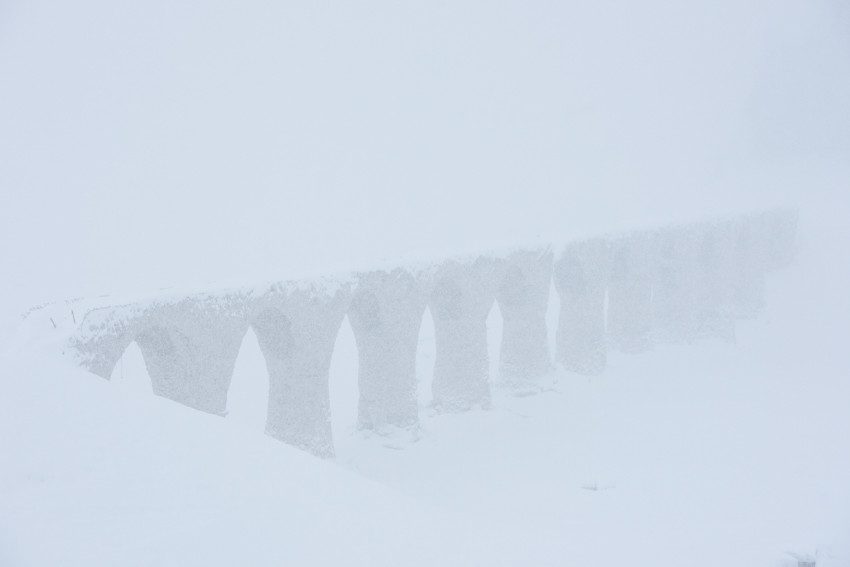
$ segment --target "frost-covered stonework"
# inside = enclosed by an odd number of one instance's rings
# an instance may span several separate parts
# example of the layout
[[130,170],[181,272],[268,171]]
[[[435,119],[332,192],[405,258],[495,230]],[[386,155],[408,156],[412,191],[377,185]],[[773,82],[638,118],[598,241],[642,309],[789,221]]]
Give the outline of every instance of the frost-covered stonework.
[[556,354],[558,362],[567,370],[582,374],[592,375],[601,373],[606,366],[605,301],[607,281],[610,269],[610,244],[607,240],[599,238],[569,244],[564,250],[555,264],[553,274],[555,288],[560,297],[560,313],[556,337]]
[[131,305],[94,309],[84,316],[79,334],[70,339],[81,365],[99,376],[109,379],[116,363],[134,340],[142,352],[151,380],[153,393],[205,412],[223,415],[226,409],[226,400],[234,365],[247,325],[244,296],[231,294],[220,296],[196,296],[135,306]]
[[536,386],[536,380],[551,369],[546,322],[546,314],[551,283],[553,255],[551,249],[514,252],[505,258],[496,297],[503,320],[502,338],[499,363],[499,380],[503,385],[514,388],[526,388]]
[[734,267],[732,262],[734,255],[734,227],[732,223],[721,221],[705,224],[695,228],[693,232],[693,240],[695,256],[693,263],[692,290],[693,308],[692,312],[693,334],[696,338],[717,338],[734,341],[735,332],[731,282]]
[[760,314],[764,306],[764,298],[765,274],[767,267],[767,230],[763,223],[764,216],[759,215],[752,215],[738,219],[734,224],[734,241],[732,255],[733,266],[731,270],[733,307],[736,318],[755,318]]
[[693,340],[696,336],[694,311],[695,271],[699,241],[699,229],[693,226],[677,226],[661,229],[655,233],[653,239],[654,255],[655,259],[652,272],[652,313],[653,337],[656,342],[685,342]]
[[391,271],[375,271],[358,275],[348,315],[358,348],[359,373],[358,378],[359,394],[358,421],[361,428],[382,431],[388,426],[405,427],[415,426],[418,422],[416,359],[419,332],[427,300],[426,278],[421,274],[399,269]]
[[735,319],[756,316],[763,308],[765,273],[792,262],[798,217],[794,211],[770,211],[733,218],[594,237],[567,243],[555,254],[546,246],[441,261],[416,267],[398,266],[335,278],[276,282],[267,286],[202,293],[175,294],[141,301],[77,300],[31,310],[27,323],[67,335],[68,349],[79,365],[108,380],[129,344],[135,341],[140,347],[155,393],[203,411],[224,416],[235,362],[247,329],[253,326],[270,375],[266,432],[273,437],[321,456],[334,455],[330,423],[329,367],[340,325],[347,313],[358,348],[359,427],[382,433],[392,427],[411,428],[418,425],[416,359],[419,333],[424,311],[429,306],[435,327],[436,353],[432,390],[434,407],[447,412],[490,405],[490,388],[487,319],[497,300],[503,323],[498,382],[511,389],[533,389],[550,367],[546,321],[551,283],[561,299],[554,360],[568,371],[591,375],[605,371],[608,347],[627,352],[641,352],[660,342],[688,342],[704,338],[734,340]]
[[174,303],[155,304],[148,308],[138,323],[135,339],[141,350],[151,379],[154,393],[208,413],[223,415],[226,411],[227,397],[235,363],[248,324],[245,308],[245,298],[236,294],[223,297],[188,298]]
[[609,273],[607,291],[607,331],[609,346],[624,352],[640,352],[648,350],[652,347],[652,277],[653,255],[651,234],[646,232],[637,232],[615,240],[611,243]]
[[319,289],[299,289],[289,290],[281,286],[272,289],[252,302],[250,320],[265,358],[269,375],[269,395],[266,434],[321,456],[334,456],[330,421],[329,372],[335,341],[348,306],[349,290],[345,286],[332,293]]
[[434,276],[434,283],[430,300],[430,306],[435,328],[436,352],[434,375],[432,387],[435,408],[449,411],[464,410],[476,406],[489,407],[490,399],[486,321],[495,299],[499,264],[493,257],[485,256],[472,260],[452,260],[440,265]]
[[90,310],[84,317],[75,335],[70,338],[69,343],[80,366],[95,374],[108,380],[127,347],[133,342],[138,331],[137,323],[143,312],[143,308],[131,305],[103,307]]

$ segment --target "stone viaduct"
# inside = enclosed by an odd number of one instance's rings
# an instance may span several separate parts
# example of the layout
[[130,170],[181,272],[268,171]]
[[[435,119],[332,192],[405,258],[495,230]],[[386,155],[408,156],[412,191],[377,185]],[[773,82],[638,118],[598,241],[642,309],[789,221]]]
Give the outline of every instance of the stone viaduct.
[[92,307],[74,321],[67,348],[82,367],[108,380],[127,347],[135,340],[143,355],[156,394],[206,412],[223,415],[236,358],[249,325],[254,331],[268,367],[269,387],[266,434],[321,456],[333,456],[328,378],[336,335],[346,315],[355,336],[359,360],[359,427],[380,431],[387,426],[412,427],[418,423],[416,358],[419,330],[426,307],[431,311],[435,327],[436,355],[432,390],[434,406],[444,412],[488,406],[490,397],[486,320],[495,301],[504,317],[498,381],[509,388],[530,388],[552,368],[545,319],[552,282],[561,302],[554,358],[566,371],[595,375],[605,370],[607,349],[641,353],[659,342],[688,342],[707,337],[734,338],[735,319],[756,317],[763,305],[765,273],[791,262],[798,219],[794,211],[770,211],[727,219],[602,236],[550,247],[450,259],[423,266],[361,272],[343,281],[318,280],[282,282],[260,288],[171,297],[141,303]]

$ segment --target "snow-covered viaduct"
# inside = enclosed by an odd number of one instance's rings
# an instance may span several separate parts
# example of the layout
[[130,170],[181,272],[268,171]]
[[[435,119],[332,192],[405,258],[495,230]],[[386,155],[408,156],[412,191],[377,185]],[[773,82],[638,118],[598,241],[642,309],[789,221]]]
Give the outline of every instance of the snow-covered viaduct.
[[[553,359],[567,370],[584,374],[602,373],[608,349],[640,353],[658,342],[691,341],[706,337],[733,338],[735,319],[757,316],[764,301],[764,274],[791,261],[797,223],[796,212],[773,211],[720,220],[591,238],[562,245],[443,260],[430,265],[361,272],[343,281],[318,280],[281,282],[268,286],[167,298],[135,304],[93,306],[73,317],[67,349],[82,367],[108,380],[127,347],[135,340],[143,355],[154,393],[206,412],[224,415],[235,362],[245,333],[253,327],[270,375],[266,434],[321,456],[333,455],[328,378],[335,341],[344,318],[348,316],[359,353],[359,424],[361,428],[412,427],[418,423],[416,360],[418,335],[425,310],[429,308],[434,321],[436,353],[432,391],[434,407],[446,412],[488,406],[490,398],[486,320],[496,302],[504,320],[497,383],[509,388],[532,388],[552,367],[545,317],[553,286],[561,304]],[[49,319],[49,310],[35,310],[29,317]]]

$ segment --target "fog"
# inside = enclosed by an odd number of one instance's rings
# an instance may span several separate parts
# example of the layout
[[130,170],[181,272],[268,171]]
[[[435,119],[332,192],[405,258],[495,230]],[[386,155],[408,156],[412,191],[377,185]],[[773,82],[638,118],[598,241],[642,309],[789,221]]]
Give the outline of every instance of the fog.
[[801,205],[816,192],[846,202],[843,191],[850,144],[850,26],[844,2],[707,2],[689,6],[652,0],[640,3],[458,3],[274,6],[262,3],[188,2],[121,6],[106,2],[5,2],[0,10],[0,160],[5,200],[2,210],[3,319],[6,332],[24,309],[44,301],[133,290],[153,290],[188,281],[199,283],[323,273],[366,267],[385,258],[431,257],[438,253],[701,216],[715,210],[747,210],[777,203]]
[[[661,496],[675,510],[676,494],[691,496],[687,471],[708,476],[753,456],[745,442],[721,450],[719,469],[681,458],[677,426],[684,424],[682,438],[715,440],[728,427],[718,406],[734,413],[746,439],[764,453],[744,476],[752,482],[770,475],[784,451],[811,461],[830,454],[829,483],[818,484],[818,469],[787,472],[754,497],[724,477],[701,497],[717,519],[723,497],[740,504],[754,526],[777,495],[791,495],[808,512],[818,508],[793,490],[797,472],[826,503],[847,466],[845,405],[842,293],[850,283],[850,233],[850,5],[844,0],[573,2],[466,1],[450,2],[283,3],[206,1],[125,3],[1,0],[0,5],[0,326],[0,352],[5,351],[25,310],[47,302],[104,295],[153,297],[172,288],[199,290],[329,275],[541,243],[559,247],[579,238],[635,228],[653,229],[780,207],[800,210],[797,265],[767,287],[768,321],[738,325],[738,347],[699,346],[693,355],[661,349],[639,363],[617,354],[599,384],[560,377],[569,415],[555,398],[496,399],[497,410],[441,419],[429,410],[420,367],[418,412],[432,441],[408,450],[384,452],[355,433],[356,326],[346,317],[332,362],[331,393],[340,464],[416,497],[503,520],[491,496],[517,479],[536,487],[507,500],[527,512],[540,539],[539,558],[561,542],[559,515],[580,500],[553,489],[560,474],[576,485],[611,473],[646,490],[624,494],[625,508],[574,507],[595,516],[597,523],[566,526],[596,542],[610,525],[608,511],[623,509],[618,533],[630,534],[639,508]],[[240,421],[257,425],[268,381],[263,379],[228,401]],[[798,429],[784,420],[781,436],[768,427],[796,396],[813,418]],[[570,428],[569,448],[583,464],[546,449],[549,421]],[[657,482],[635,436],[667,461],[673,495]],[[238,359],[237,374],[258,374],[261,337],[248,330],[249,350]],[[192,418],[128,404],[128,428],[153,414],[185,427]],[[367,537],[383,511],[406,507],[385,494],[386,502],[352,537]],[[130,390],[140,394],[148,378],[135,342],[125,357],[142,377]],[[457,474],[470,454],[503,461],[497,472],[482,464]],[[228,446],[250,447],[270,464],[278,454],[238,438]],[[684,366],[697,377],[699,396],[677,379]],[[430,310],[417,347],[435,342]],[[61,390],[85,409],[84,395],[104,396],[90,390]],[[80,439],[91,433],[72,412],[67,419]],[[608,423],[610,405],[636,412]],[[837,534],[845,525],[827,514],[820,520]],[[344,477],[337,490],[370,491]],[[653,387],[678,396],[676,405],[650,393]],[[693,509],[678,529],[698,531]],[[353,505],[345,518],[359,518],[361,501],[342,498]],[[189,478],[202,461],[186,459],[184,475]],[[316,501],[309,490],[297,495],[308,509]],[[138,442],[157,450],[161,439],[153,435]],[[777,392],[769,374],[787,370]],[[29,456],[26,431],[15,454]],[[791,437],[792,448],[761,444]],[[552,471],[537,490],[538,468]],[[188,431],[214,431],[199,420]],[[812,372],[812,389],[802,387],[804,373]],[[663,518],[668,528],[680,525],[674,514]],[[735,405],[765,395],[765,404]],[[815,526],[800,541],[818,541]],[[279,488],[271,471],[262,485]],[[704,411],[710,427],[692,417]],[[550,315],[550,347],[557,315]],[[394,531],[412,537],[400,523]]]

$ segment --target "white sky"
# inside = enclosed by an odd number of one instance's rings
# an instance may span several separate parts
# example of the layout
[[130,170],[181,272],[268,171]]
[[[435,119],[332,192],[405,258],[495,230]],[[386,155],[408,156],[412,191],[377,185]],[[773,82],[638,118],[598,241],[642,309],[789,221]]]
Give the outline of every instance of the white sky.
[[[0,334],[5,336],[22,310],[42,301],[113,292],[151,290],[184,282],[241,281],[361,267],[383,260],[638,224],[782,202],[800,203],[814,190],[845,206],[850,146],[850,12],[842,0],[759,0],[603,2],[446,2],[286,3],[202,1],[126,3],[4,0],[0,5],[0,256],[3,271]],[[809,186],[805,172],[829,170],[829,185]]]

